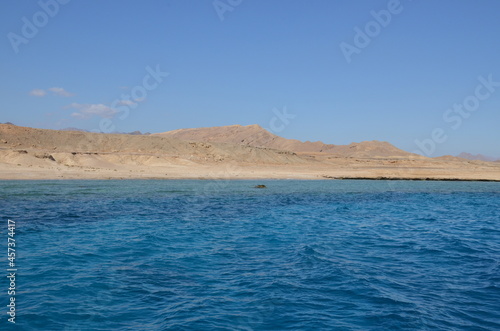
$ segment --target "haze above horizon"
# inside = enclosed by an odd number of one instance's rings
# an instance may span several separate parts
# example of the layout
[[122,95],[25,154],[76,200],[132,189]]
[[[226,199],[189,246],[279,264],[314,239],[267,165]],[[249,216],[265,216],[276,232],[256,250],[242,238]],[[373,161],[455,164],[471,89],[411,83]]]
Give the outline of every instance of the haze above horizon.
[[474,1],[326,1],[271,1],[217,0],[191,2],[181,1],[97,1],[42,0],[5,2],[0,17],[3,38],[0,45],[2,112],[0,122],[12,122],[17,125],[53,129],[75,127],[92,131],[162,132],[183,128],[258,124],[281,137],[337,144],[374,140],[387,141],[404,150],[429,156],[454,155],[464,152],[500,157],[497,143],[500,139],[500,68],[498,64],[500,25],[500,2],[492,0]]

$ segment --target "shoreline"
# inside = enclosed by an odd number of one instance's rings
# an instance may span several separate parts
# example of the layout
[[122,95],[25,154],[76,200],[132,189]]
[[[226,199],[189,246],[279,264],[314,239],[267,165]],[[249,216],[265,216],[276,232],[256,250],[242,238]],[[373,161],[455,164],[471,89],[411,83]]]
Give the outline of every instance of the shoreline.
[[391,166],[379,161],[369,165],[361,165],[344,160],[340,163],[321,164],[285,165],[227,163],[213,164],[198,164],[192,163],[187,165],[163,163],[159,165],[135,165],[128,162],[118,162],[87,166],[66,165],[54,161],[44,160],[40,163],[31,165],[0,163],[0,180],[114,180],[141,179],[164,180],[275,180],[362,180],[411,181],[467,181],[500,182],[500,170],[496,167],[461,167],[457,164],[450,168],[451,164],[423,164],[419,166],[405,167]]
[[416,178],[394,177],[345,177],[331,178],[325,177],[325,180],[384,180],[389,181],[387,180],[396,181],[456,181],[473,182],[471,181],[478,182],[500,182],[500,179],[481,179],[459,178],[438,178],[426,177]]
[[151,181],[151,180],[174,181],[178,180],[199,181],[284,181],[345,181],[354,180],[359,181],[363,180],[368,181],[399,181],[442,182],[500,182],[500,179],[483,179],[461,178],[439,178],[423,177],[419,178],[411,177],[406,178],[404,177],[332,177],[326,176],[315,178],[288,178],[266,177],[251,177],[225,178],[191,177],[131,177],[127,178],[123,177],[84,178],[60,178],[49,177],[43,178],[5,178],[0,175],[0,181],[76,181],[123,181],[128,180],[132,181],[139,180]]

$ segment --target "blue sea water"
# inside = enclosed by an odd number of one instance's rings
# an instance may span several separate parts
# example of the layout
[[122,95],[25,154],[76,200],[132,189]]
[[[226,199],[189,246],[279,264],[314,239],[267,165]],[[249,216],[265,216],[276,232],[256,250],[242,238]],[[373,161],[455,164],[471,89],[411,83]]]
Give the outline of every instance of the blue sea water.
[[[133,180],[129,181],[0,181],[1,244],[0,269],[7,270],[7,218],[16,221],[16,327],[7,321],[9,279],[0,282],[1,329],[32,330],[500,330],[500,183],[478,182],[376,181],[296,181],[292,180],[256,181],[180,181]],[[258,184],[266,184],[266,189],[253,188]]]

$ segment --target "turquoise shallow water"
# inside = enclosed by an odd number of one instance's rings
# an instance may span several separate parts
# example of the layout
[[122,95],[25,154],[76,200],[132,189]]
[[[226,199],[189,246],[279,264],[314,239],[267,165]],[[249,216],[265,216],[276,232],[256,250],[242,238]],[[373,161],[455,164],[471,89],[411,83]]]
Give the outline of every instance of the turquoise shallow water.
[[[0,181],[1,250],[0,261],[2,270],[7,270],[7,219],[16,220],[17,260],[16,329],[7,323],[8,280],[2,280],[0,329],[37,330],[428,330],[500,330],[500,183],[472,182],[332,181]],[[266,184],[268,189],[254,189],[255,184]]]

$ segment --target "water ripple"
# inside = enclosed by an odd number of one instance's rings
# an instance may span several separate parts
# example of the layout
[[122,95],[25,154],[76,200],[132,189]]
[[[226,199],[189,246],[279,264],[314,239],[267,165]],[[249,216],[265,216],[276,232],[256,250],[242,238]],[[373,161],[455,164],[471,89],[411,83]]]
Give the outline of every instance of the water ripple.
[[[498,307],[500,300],[500,183],[325,181],[238,181],[213,183],[208,181],[42,181],[26,182],[0,181],[0,214],[16,220],[19,254],[18,328],[25,330],[384,330],[392,329],[500,330]],[[254,185],[266,183],[267,190],[254,190]]]

